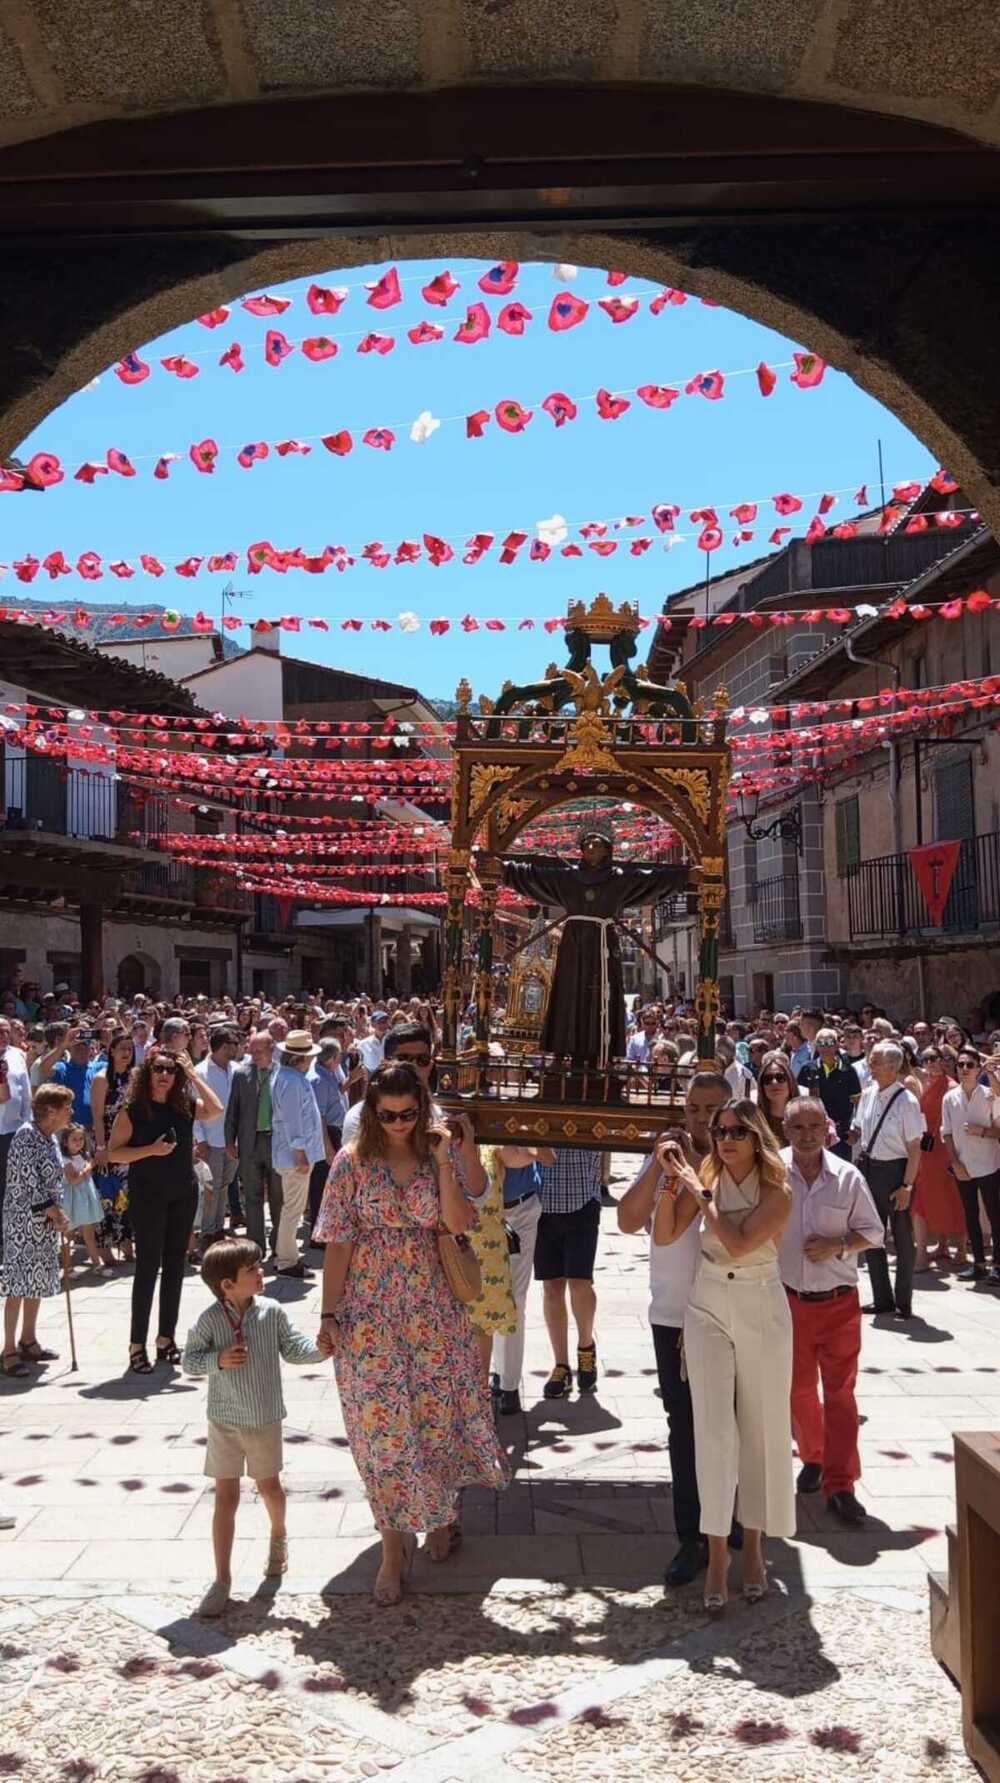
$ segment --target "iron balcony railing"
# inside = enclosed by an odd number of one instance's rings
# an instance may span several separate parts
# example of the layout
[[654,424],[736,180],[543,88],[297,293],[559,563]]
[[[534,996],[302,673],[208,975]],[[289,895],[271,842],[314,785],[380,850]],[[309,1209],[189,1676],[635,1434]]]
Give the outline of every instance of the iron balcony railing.
[[65,768],[61,762],[43,757],[7,758],[0,763],[0,790],[2,794],[0,826],[10,830],[34,830],[86,840],[116,841],[142,847],[147,837],[168,829],[168,800],[156,794],[141,802],[111,776]]
[[753,916],[754,943],[795,940],[801,940],[803,932],[800,907],[798,874],[770,877],[751,886],[748,900]]
[[849,938],[971,933],[1000,923],[1000,831],[963,840],[940,926],[933,923],[922,891],[905,852],[858,863],[847,872]]

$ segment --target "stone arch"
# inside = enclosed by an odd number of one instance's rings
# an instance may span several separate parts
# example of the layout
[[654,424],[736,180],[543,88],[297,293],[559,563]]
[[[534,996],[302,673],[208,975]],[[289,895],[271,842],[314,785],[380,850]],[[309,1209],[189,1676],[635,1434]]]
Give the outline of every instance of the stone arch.
[[139,991],[154,999],[159,995],[160,979],[159,963],[151,955],[139,950],[134,950],[120,958],[117,970],[117,995],[129,999]]
[[78,305],[67,304],[64,283],[54,295],[51,251],[29,243],[12,244],[5,272],[7,291],[16,294],[0,324],[0,361],[8,367],[0,386],[0,455],[13,450],[58,406],[127,351],[223,302],[267,284],[380,261],[466,256],[612,267],[704,296],[813,348],[899,417],[952,471],[994,530],[1000,535],[1000,342],[988,324],[1000,307],[1000,230],[987,220],[923,221],[899,220],[888,234],[875,223],[812,223],[806,240],[782,226],[714,223],[671,232],[482,230],[284,240],[264,248],[226,236],[153,242],[123,238],[110,257],[102,243],[78,242],[72,260]]

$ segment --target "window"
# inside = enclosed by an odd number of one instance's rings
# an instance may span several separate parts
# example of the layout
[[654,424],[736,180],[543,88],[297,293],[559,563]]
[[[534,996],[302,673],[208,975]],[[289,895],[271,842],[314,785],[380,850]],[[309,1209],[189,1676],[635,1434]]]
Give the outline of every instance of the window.
[[837,802],[835,807],[836,821],[836,864],[838,877],[844,878],[860,864],[859,809],[858,797],[854,796]]
[[938,767],[935,776],[937,816],[937,839],[942,841],[967,839],[975,836],[975,817],[971,758],[965,757]]

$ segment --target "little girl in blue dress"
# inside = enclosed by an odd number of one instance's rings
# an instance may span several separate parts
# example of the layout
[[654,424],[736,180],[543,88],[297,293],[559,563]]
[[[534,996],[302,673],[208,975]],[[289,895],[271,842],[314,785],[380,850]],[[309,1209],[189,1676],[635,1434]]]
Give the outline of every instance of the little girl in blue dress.
[[93,1181],[93,1164],[84,1155],[86,1132],[82,1125],[72,1124],[58,1135],[62,1156],[64,1182],[62,1204],[72,1234],[79,1234],[85,1246],[90,1264],[98,1274],[111,1275],[114,1271],[103,1263],[96,1242],[95,1230],[102,1222],[104,1214],[101,1198]]

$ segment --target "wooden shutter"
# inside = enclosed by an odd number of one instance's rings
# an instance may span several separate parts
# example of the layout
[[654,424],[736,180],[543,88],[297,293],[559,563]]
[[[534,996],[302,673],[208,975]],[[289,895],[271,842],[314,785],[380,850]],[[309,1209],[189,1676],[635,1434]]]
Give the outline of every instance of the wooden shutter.
[[859,804],[856,796],[837,802],[835,809],[836,817],[836,863],[838,877],[844,877],[860,863]]

